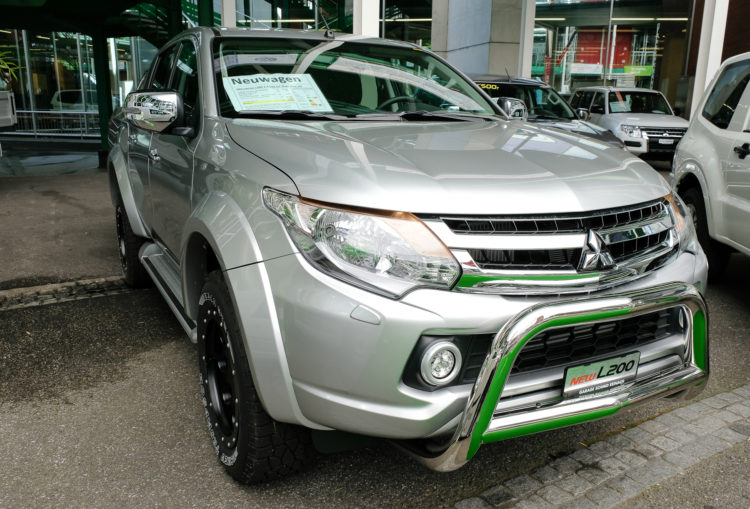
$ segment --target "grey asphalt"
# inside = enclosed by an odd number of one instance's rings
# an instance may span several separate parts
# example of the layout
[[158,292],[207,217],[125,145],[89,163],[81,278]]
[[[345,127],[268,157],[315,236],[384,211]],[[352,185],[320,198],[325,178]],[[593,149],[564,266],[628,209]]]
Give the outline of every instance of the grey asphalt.
[[117,256],[114,211],[109,198],[107,174],[97,168],[98,161],[96,152],[61,153],[57,150],[14,148],[13,144],[6,141],[3,145],[4,156],[0,160],[0,268],[0,290],[6,289],[121,274]]
[[[600,421],[484,446],[473,460],[456,472],[441,474],[427,470],[383,441],[375,441],[358,450],[320,456],[311,469],[291,478],[253,487],[238,486],[221,471],[208,438],[198,390],[195,351],[155,289],[0,312],[0,507],[233,507],[451,507],[521,475],[531,474],[559,460],[692,402],[656,401]],[[94,170],[65,177],[0,177],[0,284],[32,284],[117,275],[119,271],[105,174]],[[733,255],[725,282],[709,288],[712,377],[701,400],[750,384],[750,357],[748,353],[750,264],[745,256]],[[748,468],[750,445],[744,441],[692,466],[685,473],[650,488],[627,503],[627,507],[750,507]],[[6,234],[38,251],[31,264],[21,257],[7,257]],[[74,214],[78,237],[63,238],[68,220],[63,214]],[[24,207],[23,192],[28,200],[49,199],[46,207]],[[16,200],[14,206],[6,206],[6,199]]]

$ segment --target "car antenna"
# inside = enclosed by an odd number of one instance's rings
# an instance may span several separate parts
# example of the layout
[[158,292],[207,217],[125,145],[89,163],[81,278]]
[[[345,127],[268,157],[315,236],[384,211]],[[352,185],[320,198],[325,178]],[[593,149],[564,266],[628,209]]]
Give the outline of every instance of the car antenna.
[[320,17],[321,17],[326,28],[326,30],[324,33],[324,37],[331,39],[335,39],[335,35],[334,33],[330,28],[326,19],[323,13],[323,11],[320,5],[318,4],[317,6],[319,11]]
[[505,68],[506,74],[509,82],[513,80],[512,79],[506,66]]

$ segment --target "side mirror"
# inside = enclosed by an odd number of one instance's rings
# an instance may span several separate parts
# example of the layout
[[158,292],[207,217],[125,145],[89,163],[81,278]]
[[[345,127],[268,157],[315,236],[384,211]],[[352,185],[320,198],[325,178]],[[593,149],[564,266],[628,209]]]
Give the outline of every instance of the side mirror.
[[586,121],[588,120],[590,116],[589,111],[587,108],[578,108],[575,110],[577,117],[581,120]]
[[516,98],[502,97],[496,98],[496,100],[501,109],[511,118],[519,118],[525,121],[529,115],[525,104],[522,100]]
[[128,121],[132,122],[136,127],[155,132],[162,132],[174,126],[180,126],[183,118],[183,103],[180,94],[173,92],[139,92],[130,94],[126,99],[126,103],[123,110]]
[[600,105],[595,105],[591,107],[590,112],[590,113],[599,114],[604,114],[604,107]]
[[679,116],[681,116],[682,112],[681,108],[677,107],[676,106],[673,110],[674,115]]

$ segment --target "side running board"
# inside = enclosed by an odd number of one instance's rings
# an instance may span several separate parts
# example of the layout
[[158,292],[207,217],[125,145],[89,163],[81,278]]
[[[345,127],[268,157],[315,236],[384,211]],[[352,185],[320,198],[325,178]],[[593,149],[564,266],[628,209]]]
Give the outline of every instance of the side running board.
[[163,251],[158,245],[152,242],[147,242],[140,248],[139,256],[142,263],[179,322],[193,343],[197,343],[197,334],[196,323],[185,314],[182,298],[181,281],[178,267]]

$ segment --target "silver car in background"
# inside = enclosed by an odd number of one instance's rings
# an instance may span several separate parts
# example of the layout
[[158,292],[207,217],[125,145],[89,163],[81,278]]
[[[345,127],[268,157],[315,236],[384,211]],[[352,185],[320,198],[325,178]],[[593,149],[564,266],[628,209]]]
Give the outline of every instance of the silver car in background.
[[583,87],[575,91],[570,100],[571,106],[578,111],[586,111],[591,122],[611,131],[623,142],[628,150],[637,155],[664,155],[671,157],[677,145],[687,129],[689,122],[677,115],[661,92],[642,88],[606,87]]
[[705,302],[706,261],[684,206],[655,171],[632,154],[595,140],[506,118],[480,89],[439,57],[413,44],[329,33],[198,28],[180,34],[160,51],[150,72],[111,121],[110,179],[124,280],[136,287],[153,281],[196,346],[201,390],[211,440],[226,471],[240,482],[260,482],[303,468],[312,455],[311,434],[343,431],[391,439],[432,468],[451,471],[467,462],[482,444],[611,415],[626,406],[661,396],[692,397],[703,389],[709,372]]
[[691,212],[700,242],[709,259],[709,278],[718,281],[723,275],[731,252],[735,250],[750,256],[750,158],[750,88],[746,87],[750,79],[750,52],[730,58],[724,63],[702,98],[685,137],[678,147],[673,161],[672,186],[683,199]]

